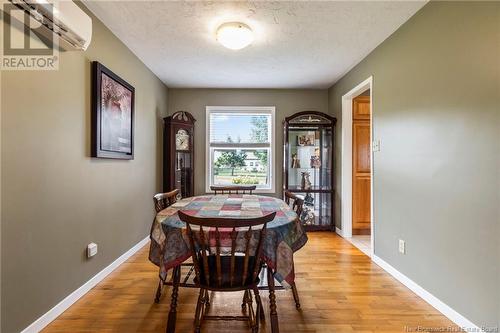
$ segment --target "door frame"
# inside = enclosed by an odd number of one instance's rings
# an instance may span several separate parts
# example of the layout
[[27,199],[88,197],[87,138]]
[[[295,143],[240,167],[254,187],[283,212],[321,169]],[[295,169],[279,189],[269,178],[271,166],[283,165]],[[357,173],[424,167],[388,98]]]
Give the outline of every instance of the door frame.
[[374,205],[373,176],[374,172],[373,167],[373,110],[373,76],[369,77],[342,96],[342,114],[341,157],[341,228],[340,232],[342,237],[347,238],[352,238],[352,169],[352,147],[353,139],[352,135],[353,117],[352,103],[353,99],[368,89],[370,89],[370,143],[371,147],[370,152],[370,197],[371,203],[370,207],[371,229],[371,243],[370,256],[374,255],[374,226],[375,222],[374,217]]

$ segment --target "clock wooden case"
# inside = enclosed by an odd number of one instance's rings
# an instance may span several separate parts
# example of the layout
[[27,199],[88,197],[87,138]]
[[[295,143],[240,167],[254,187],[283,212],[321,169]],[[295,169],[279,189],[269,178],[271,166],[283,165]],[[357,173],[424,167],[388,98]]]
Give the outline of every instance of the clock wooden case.
[[163,188],[165,192],[170,191],[179,188],[181,197],[189,197],[194,195],[194,124],[196,120],[189,112],[183,111],[179,111],[168,117],[164,118],[164,143],[163,166],[164,181]]

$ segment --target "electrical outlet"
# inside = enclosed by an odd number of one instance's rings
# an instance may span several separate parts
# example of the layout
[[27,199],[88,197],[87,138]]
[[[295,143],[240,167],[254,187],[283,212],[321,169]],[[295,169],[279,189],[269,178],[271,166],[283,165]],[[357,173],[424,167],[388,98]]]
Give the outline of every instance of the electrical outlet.
[[399,239],[399,253],[404,254],[406,253],[406,245],[404,240]]
[[381,148],[381,146],[380,148],[381,143],[379,139],[378,140],[374,140],[372,143],[372,151],[375,152],[379,152]]
[[96,243],[89,243],[87,247],[87,256],[88,258],[92,257],[96,255],[98,251],[98,247]]

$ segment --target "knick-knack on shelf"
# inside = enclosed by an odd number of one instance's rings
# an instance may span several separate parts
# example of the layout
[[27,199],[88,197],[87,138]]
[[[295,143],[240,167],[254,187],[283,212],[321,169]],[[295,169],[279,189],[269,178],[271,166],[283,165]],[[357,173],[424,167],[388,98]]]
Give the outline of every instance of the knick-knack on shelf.
[[314,198],[311,193],[307,193],[304,199],[304,205],[310,206],[314,206]]
[[312,187],[309,177],[310,177],[310,173],[308,172],[302,172],[301,175],[302,175],[301,184],[301,189],[306,190],[307,190],[311,189],[311,185]]
[[297,158],[297,154],[292,154],[292,163],[291,167],[294,168],[300,168],[300,161],[298,157]]
[[319,157],[317,156],[311,156],[310,160],[310,164],[311,168],[321,168],[321,161]]
[[309,207],[304,207],[300,217],[300,219],[303,225],[311,225],[315,224],[315,216],[313,208]]

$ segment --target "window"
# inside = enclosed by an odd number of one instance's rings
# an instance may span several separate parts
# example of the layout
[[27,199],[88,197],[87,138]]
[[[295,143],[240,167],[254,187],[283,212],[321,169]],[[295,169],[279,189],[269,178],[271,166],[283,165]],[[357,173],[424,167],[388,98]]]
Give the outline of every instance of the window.
[[274,123],[275,107],[218,107],[206,106],[207,116],[207,162],[206,187],[207,193],[211,185],[257,185],[257,192],[274,192]]

